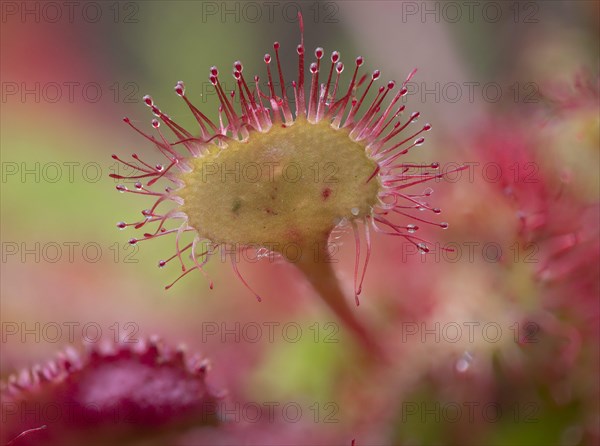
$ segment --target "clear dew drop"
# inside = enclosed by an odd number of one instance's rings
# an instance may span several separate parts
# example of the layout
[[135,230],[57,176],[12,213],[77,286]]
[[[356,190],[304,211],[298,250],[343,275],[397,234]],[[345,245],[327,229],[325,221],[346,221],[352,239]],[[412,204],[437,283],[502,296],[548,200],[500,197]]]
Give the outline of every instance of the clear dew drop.
[[440,227],[443,229],[448,229],[449,225],[447,222],[442,222],[441,224],[440,222]]
[[463,359],[462,358],[457,361],[455,367],[457,372],[458,371],[459,373],[463,373],[467,371],[469,367],[469,363]]
[[429,187],[427,188],[423,191],[423,195],[428,196],[432,195],[434,191],[432,188]]
[[177,95],[182,96],[184,96],[185,92],[185,86],[183,81],[178,81],[174,89]]
[[267,258],[271,255],[271,251],[266,248],[261,248],[256,251],[256,256],[257,260],[261,260]]
[[417,248],[422,255],[427,254],[429,251],[429,249],[425,243],[418,243],[417,246]]
[[166,264],[166,261],[164,260],[160,260],[158,263],[158,267],[160,268],[164,268]]
[[123,192],[127,191],[127,187],[122,184],[118,184],[116,187],[116,189],[121,193],[125,193]]
[[120,228],[118,229],[122,230],[126,229],[127,226],[125,222],[121,221],[116,224],[117,228]]
[[407,231],[410,233],[415,233],[418,229],[418,227],[416,225],[410,224],[408,225],[407,226]]
[[354,207],[350,209],[352,210],[351,211],[352,215],[357,216],[358,216],[360,211],[359,208],[355,207]]
[[462,373],[466,372],[469,369],[473,359],[472,355],[468,352],[465,352],[462,357],[457,360],[455,364],[455,368],[457,372]]

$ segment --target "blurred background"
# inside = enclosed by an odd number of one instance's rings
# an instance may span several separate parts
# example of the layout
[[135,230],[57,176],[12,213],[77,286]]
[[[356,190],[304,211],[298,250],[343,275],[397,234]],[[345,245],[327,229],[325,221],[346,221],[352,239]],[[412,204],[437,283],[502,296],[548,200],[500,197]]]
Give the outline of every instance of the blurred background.
[[[2,3],[1,44],[1,264],[2,377],[47,359],[64,347],[124,336],[133,341],[155,334],[211,359],[210,383],[229,391],[228,402],[294,402],[304,410],[300,419],[265,423],[255,444],[383,444],[416,445],[446,444],[591,445],[600,441],[598,338],[598,200],[599,133],[598,98],[599,10],[597,2],[364,2],[197,2],[193,1],[99,2],[6,2]],[[450,229],[426,232],[434,247],[425,257],[404,242],[376,234],[358,315],[393,356],[391,365],[373,364],[292,266],[280,261],[243,262],[239,269],[264,299],[259,304],[235,277],[228,264],[215,259],[205,268],[216,284],[212,291],[202,274],[192,274],[167,292],[163,287],[178,276],[176,265],[159,269],[156,262],[175,253],[172,238],[129,246],[126,240],[141,234],[116,228],[117,221],[136,221],[151,201],[118,193],[109,174],[121,172],[110,154],[158,159],[153,147],[121,121],[124,115],[148,131],[152,117],[141,97],[150,93],[159,107],[189,130],[196,129],[194,118],[173,91],[176,81],[184,80],[189,98],[210,118],[217,118],[218,101],[208,82],[209,66],[219,66],[227,90],[235,86],[226,76],[234,60],[242,60],[245,74],[266,75],[262,57],[279,40],[287,80],[296,77],[297,10],[304,14],[307,55],[320,45],[327,53],[338,49],[349,68],[357,55],[365,57],[367,71],[380,68],[383,80],[403,81],[413,68],[419,68],[406,97],[407,111],[419,111],[434,129],[412,160],[440,162],[447,170],[465,162],[470,168],[434,184],[431,202],[440,207]],[[351,294],[354,251],[351,230],[340,231],[337,272]],[[172,444],[197,444],[203,433],[173,431]],[[251,425],[243,416],[233,425]]]

